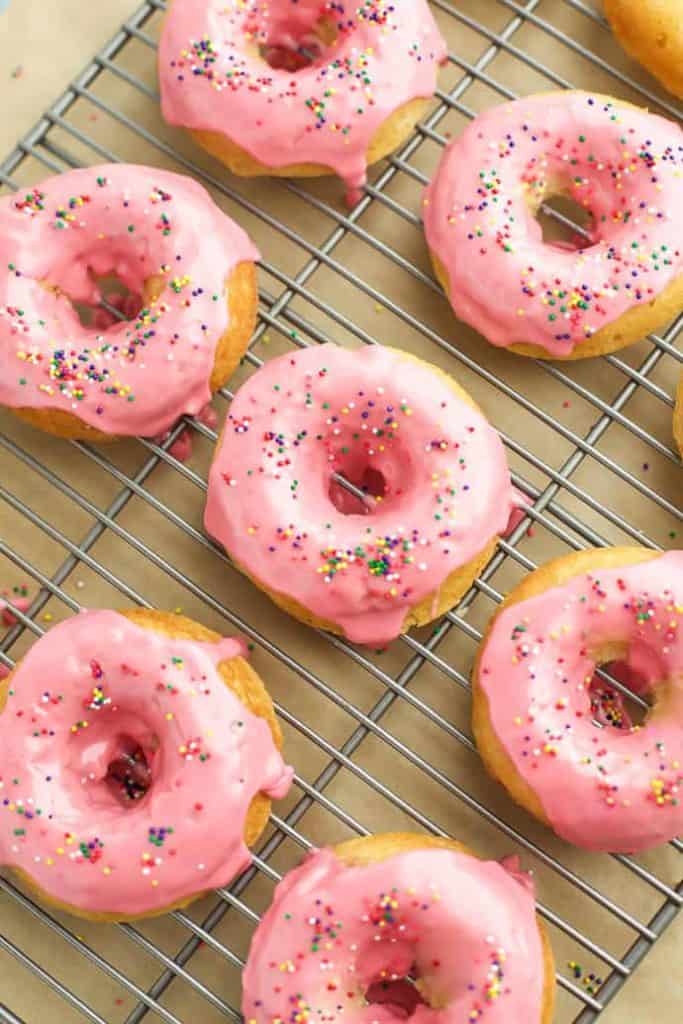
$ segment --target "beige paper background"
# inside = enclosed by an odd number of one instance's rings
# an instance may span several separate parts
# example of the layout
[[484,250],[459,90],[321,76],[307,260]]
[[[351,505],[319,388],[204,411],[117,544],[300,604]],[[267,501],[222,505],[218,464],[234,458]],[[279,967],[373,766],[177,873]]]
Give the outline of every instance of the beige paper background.
[[[414,653],[401,641],[384,654],[365,653],[369,670],[277,611],[220,559],[155,509],[154,501],[164,502],[194,530],[201,531],[202,489],[213,446],[196,432],[193,458],[180,474],[163,461],[145,480],[147,495],[135,494],[115,519],[123,535],[108,531],[94,541],[87,556],[154,606],[177,608],[224,632],[251,625],[364,713],[387,691],[376,671],[400,680]],[[476,757],[421,713],[415,702],[423,702],[453,727],[469,734],[466,680],[476,645],[464,631],[453,628],[436,653],[452,667],[450,674],[427,662],[410,685],[414,701],[397,701],[380,723],[394,739],[645,923],[660,904],[656,893],[613,860],[572,851],[519,812],[484,774]],[[23,459],[0,447],[0,483],[65,537],[67,546],[10,506],[0,504],[0,537],[49,579],[117,496],[122,482],[142,470],[151,453],[137,441],[90,453],[36,434],[0,412],[0,429],[26,453]],[[370,232],[428,274],[422,236],[417,228],[378,202],[359,221],[359,231],[334,248],[333,258],[483,366],[583,438],[599,417],[599,409],[541,368],[487,348],[472,333],[457,326],[442,298],[368,245],[361,232]],[[15,0],[0,21],[0,68],[5,114],[0,120],[0,155],[8,151],[135,7],[131,0],[110,0],[103,5],[76,0]],[[418,352],[458,374],[500,428],[557,472],[575,447],[394,313],[325,266],[307,279],[308,295],[290,303],[295,319],[269,326],[253,349],[261,359],[287,349],[289,329],[301,328],[296,315],[342,343],[353,343],[353,335],[318,309],[314,301],[329,302],[374,338]],[[598,440],[595,450],[570,479],[664,547],[675,542],[676,518],[599,463],[600,454],[620,462],[636,477],[678,508],[682,471],[616,422]],[[279,182],[236,183],[181,135],[161,126],[157,106],[108,72],[93,86],[93,94],[109,101],[315,245],[325,242],[337,224]],[[359,746],[352,763],[376,776],[444,829],[488,856],[508,854],[515,844],[374,735]],[[124,1020],[136,1001],[0,889],[0,932],[114,1024]],[[681,1020],[681,922],[676,923],[601,1018],[604,1024]],[[177,917],[138,925],[134,932],[54,917],[146,990],[164,966],[143,948],[149,939],[171,957],[190,934]],[[340,748],[358,723],[258,642],[253,661],[281,705]],[[535,869],[541,902],[618,957],[634,934],[527,851],[521,850],[525,865]],[[30,1024],[85,1020],[0,947],[0,999]],[[636,95],[527,22],[512,36],[512,43],[585,88],[609,91],[637,101]],[[418,827],[347,767],[326,788],[325,795],[369,830]],[[88,103],[79,101],[67,120],[125,159],[174,166],[170,159]],[[534,13],[657,91],[651,80],[626,59],[606,33],[561,0],[545,0]],[[252,231],[268,262],[293,277],[307,264],[307,252],[228,199],[223,205]],[[119,607],[127,599],[83,561],[66,577],[62,591],[77,603]],[[218,996],[237,1005],[239,973],[207,944],[187,968]],[[670,447],[670,407],[643,388],[621,410],[665,447]],[[600,361],[564,370],[570,380],[611,403],[628,379],[618,367]],[[225,1017],[180,979],[161,1002],[182,1020],[210,1024]],[[329,761],[323,752],[285,719],[286,753],[309,785]],[[523,93],[548,87],[548,81],[505,50],[487,68],[496,81]],[[588,506],[578,493],[563,490],[557,501],[611,542],[634,538]],[[309,842],[332,842],[351,834],[344,824],[316,804],[297,825]],[[453,51],[472,63],[486,50],[486,37],[438,12]],[[525,557],[538,561],[568,550],[552,531],[540,524],[518,546]],[[244,917],[232,908],[212,935],[244,957],[251,929]],[[458,7],[499,33],[514,13],[496,0],[468,0]],[[605,965],[551,926],[559,969],[571,958],[605,976]],[[154,89],[154,65],[149,49],[134,41],[118,63]],[[669,848],[636,859],[670,885],[680,879],[680,858]],[[403,172],[385,190],[392,200],[419,214],[419,183]],[[53,142],[74,158],[93,163],[98,155],[65,131],[54,129]],[[267,905],[273,885],[261,874],[247,889],[243,900],[258,912]],[[651,376],[657,387],[672,395],[679,365],[667,354]],[[501,98],[480,80],[462,98],[468,109],[483,109]],[[412,168],[429,175],[437,162],[440,147],[427,140],[410,160]],[[43,630],[70,613],[67,603],[52,597],[35,619]],[[502,593],[515,583],[524,570],[509,558],[489,582]],[[312,183],[310,193],[344,216],[336,182]],[[484,592],[476,598],[466,622],[482,629],[495,604]],[[280,872],[296,863],[302,849],[288,838],[270,862]],[[0,588],[22,582],[28,574],[0,553]],[[549,476],[512,453],[512,466],[543,491]],[[50,173],[30,157],[15,177],[24,185]],[[93,505],[85,512],[48,478],[55,473]],[[185,574],[215,602],[210,608],[172,576],[173,568]],[[457,132],[467,118],[455,108],[438,124],[439,133]],[[639,366],[652,347],[646,342],[619,356],[625,366]],[[578,1003],[560,992],[557,1021],[572,1021]],[[140,544],[156,550],[171,566],[171,574],[147,561]],[[452,89],[463,73],[453,64],[443,74],[442,89]],[[276,813],[283,818],[303,794],[297,787]],[[264,272],[261,284],[277,297],[282,281]],[[215,899],[188,910],[188,918],[199,923]],[[31,640],[28,630],[9,652],[17,658]],[[231,623],[220,610],[221,604],[242,620]],[[550,527],[563,528],[559,515],[549,513]],[[46,468],[42,474],[27,462],[33,456]],[[156,35],[158,15],[145,30]],[[9,76],[15,66],[24,65],[19,78]]]

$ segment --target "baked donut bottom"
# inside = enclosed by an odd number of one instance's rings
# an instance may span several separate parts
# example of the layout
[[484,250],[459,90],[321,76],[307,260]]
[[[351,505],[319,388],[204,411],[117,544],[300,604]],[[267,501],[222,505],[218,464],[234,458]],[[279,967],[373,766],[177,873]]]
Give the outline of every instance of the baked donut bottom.
[[[402,633],[413,627],[427,625],[453,608],[463,596],[490,560],[496,549],[498,541],[497,535],[472,559],[452,572],[441,584],[407,611],[402,627]],[[289,595],[272,589],[263,584],[258,577],[250,573],[231,552],[231,559],[235,566],[273,601],[277,606],[297,620],[308,626],[326,631],[341,636],[345,635],[343,629],[333,621],[322,618]],[[441,377],[460,400],[484,415],[472,398],[450,375],[438,367],[402,350],[390,349],[402,358],[425,366],[432,373]],[[221,437],[216,450],[220,449]]]
[[683,460],[683,371],[678,383],[673,420],[673,434],[681,457]]
[[[523,356],[550,361],[573,361],[610,354],[644,339],[650,333],[657,330],[678,316],[683,308],[683,274],[674,280],[652,301],[634,306],[612,323],[605,326],[590,337],[583,340],[570,352],[564,355],[554,354],[535,344],[517,343],[505,346],[505,350]],[[431,261],[437,278],[450,302],[451,284],[447,269],[435,252],[430,250]]]
[[[256,324],[258,308],[258,297],[256,267],[252,262],[240,262],[227,278],[226,286],[229,326],[216,344],[214,362],[208,386],[212,394],[225,384],[235,371],[247,348]],[[79,418],[76,414],[59,409],[22,407],[8,407],[17,417],[38,429],[64,439],[106,443],[121,440],[122,435],[109,434],[98,430]],[[143,304],[154,301],[160,294],[159,278],[150,278],[145,283],[143,290]]]
[[[235,175],[243,177],[269,176],[278,177],[314,177],[336,175],[336,171],[329,166],[315,163],[296,163],[277,167],[262,163],[223,132],[191,130],[190,134],[199,145],[225,165]],[[429,99],[416,98],[403,105],[387,118],[377,131],[367,150],[366,161],[369,166],[379,161],[400,147],[410,136],[428,109]]]
[[627,53],[638,61],[649,71],[675,96],[683,99],[683,19],[679,0],[605,0],[604,5],[605,14],[617,39]]
[[[261,679],[244,658],[239,656],[219,663],[217,671],[228,688],[252,714],[266,720],[278,751],[282,749],[282,736],[271,699]],[[142,628],[152,630],[174,639],[207,643],[216,643],[223,639],[220,635],[184,616],[166,612],[146,609],[127,609],[118,613]],[[106,922],[132,921],[161,916],[174,910],[181,909],[206,896],[211,890],[199,892],[161,908],[138,914],[120,914],[113,912],[89,912],[78,907],[55,899],[34,883],[32,877],[21,869],[9,865],[9,870],[22,881],[23,885],[43,903],[56,909],[87,920]],[[270,814],[271,799],[263,793],[257,793],[252,800],[246,815],[243,834],[246,845],[252,847],[264,831]],[[0,684],[0,714],[4,712],[13,677],[19,666],[19,661],[13,671]]]
[[[625,567],[649,561],[658,557],[659,553],[650,549],[633,547],[615,547],[576,552],[549,562],[527,576],[505,599],[492,619],[481,642],[472,673],[473,697],[472,726],[478,749],[488,773],[506,788],[509,794],[516,803],[548,827],[552,825],[535,791],[520,774],[498,737],[491,722],[489,699],[481,684],[480,667],[487,643],[498,618],[507,608],[526,601],[552,589],[560,588],[573,578],[599,570]],[[601,649],[591,648],[591,656],[598,663],[605,663],[619,658],[624,652],[612,644]]]
[[[332,847],[333,854],[347,867],[361,867],[386,860],[397,855],[419,850],[444,849],[478,859],[485,859],[479,857],[463,844],[456,840],[409,833],[396,832],[356,838]],[[541,1015],[539,1021],[530,1021],[526,1024],[552,1024],[555,1004],[555,964],[551,945],[545,927],[536,914],[536,922],[542,946],[544,982]]]

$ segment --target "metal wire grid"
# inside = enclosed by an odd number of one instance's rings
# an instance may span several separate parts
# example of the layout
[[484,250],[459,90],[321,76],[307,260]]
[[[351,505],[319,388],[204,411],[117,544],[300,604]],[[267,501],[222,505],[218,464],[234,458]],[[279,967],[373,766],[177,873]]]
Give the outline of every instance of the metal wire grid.
[[[351,213],[343,213],[295,182],[279,184],[335,224],[319,247],[180,153],[92,89],[108,73],[140,93],[140,101],[157,101],[156,91],[120,64],[132,39],[147,48],[152,62],[156,43],[147,30],[165,7],[163,0],[147,0],[0,166],[0,183],[14,190],[29,157],[55,173],[79,163],[62,139],[88,147],[93,161],[118,159],[115,153],[68,119],[77,101],[85,102],[207,184],[295,244],[308,258],[295,276],[264,260],[264,270],[283,288],[278,295],[262,289],[260,319],[246,361],[254,368],[262,363],[254,350],[270,327],[298,346],[329,341],[328,332],[296,308],[297,297],[363,343],[375,343],[369,332],[318,296],[309,282],[320,268],[330,269],[362,297],[371,299],[454,359],[453,368],[467,369],[567,442],[570,453],[557,470],[506,432],[501,435],[512,457],[543,483],[536,486],[522,471],[513,473],[516,484],[533,503],[464,599],[425,641],[408,634],[400,638],[409,659],[395,676],[339,638],[324,636],[324,642],[381,686],[380,697],[367,713],[183,572],[120,523],[121,513],[137,497],[187,537],[229,565],[199,530],[153,493],[148,484],[155,469],[166,464],[201,493],[207,489],[204,478],[169,452],[184,427],[214,443],[216,433],[195,419],[178,424],[162,445],[140,439],[149,456],[135,474],[120,469],[104,452],[76,442],[85,471],[91,463],[112,477],[121,488],[105,512],[5,433],[0,438],[4,451],[92,517],[94,524],[77,544],[11,491],[12,480],[0,482],[0,495],[9,506],[64,549],[66,557],[52,577],[45,574],[0,537],[0,553],[39,584],[40,591],[25,614],[20,611],[0,645],[0,662],[13,667],[12,649],[25,631],[41,636],[38,616],[53,597],[75,612],[81,605],[63,588],[78,566],[90,568],[128,600],[149,607],[147,599],[91,554],[97,543],[108,531],[215,612],[349,716],[354,728],[343,743],[333,745],[281,702],[276,707],[284,723],[316,745],[328,760],[312,784],[297,773],[298,799],[285,817],[272,813],[272,831],[254,859],[254,865],[227,890],[220,890],[209,914],[199,922],[182,910],[171,915],[187,936],[172,957],[147,937],[140,926],[120,925],[117,929],[160,965],[160,974],[148,990],[137,984],[58,919],[33,902],[8,878],[0,876],[0,890],[64,941],[94,970],[103,972],[136,1001],[124,1024],[137,1024],[150,1013],[170,1024],[182,1023],[161,1001],[171,986],[183,983],[205,999],[217,1016],[238,1017],[237,1010],[187,969],[202,944],[239,969],[243,959],[213,934],[229,911],[254,925],[259,916],[246,902],[251,884],[260,877],[276,882],[281,875],[272,865],[273,856],[287,839],[306,850],[312,844],[299,828],[306,813],[316,807],[358,835],[369,830],[325,793],[343,769],[428,832],[445,833],[427,814],[353,759],[368,737],[377,738],[550,871],[626,928],[629,939],[620,957],[543,902],[538,909],[551,927],[601,962],[609,972],[597,991],[589,992],[559,970],[557,982],[571,998],[575,1024],[595,1021],[677,914],[683,900],[683,883],[669,883],[639,860],[621,855],[613,858],[634,885],[646,886],[662,900],[649,922],[642,921],[525,835],[402,741],[383,722],[390,708],[402,702],[476,756],[471,738],[410,687],[426,665],[467,692],[468,677],[444,654],[451,631],[476,644],[482,633],[468,618],[478,594],[496,603],[502,597],[491,581],[507,561],[526,572],[536,565],[519,547],[532,523],[572,549],[607,542],[592,520],[654,549],[661,545],[573,479],[587,458],[632,488],[634,501],[647,501],[675,522],[683,519],[679,507],[599,447],[609,427],[616,424],[663,459],[677,464],[676,453],[624,411],[638,391],[671,409],[672,399],[652,373],[664,357],[683,363],[676,343],[683,320],[652,340],[649,352],[639,366],[616,356],[606,358],[621,384],[609,401],[556,366],[543,366],[545,374],[595,409],[595,420],[582,437],[412,313],[378,291],[332,255],[346,238],[357,238],[437,295],[434,280],[361,224],[368,210],[379,205],[418,229],[420,219],[388,190],[400,175],[420,187],[427,179],[410,161],[425,140],[444,144],[438,127],[450,110],[473,116],[463,97],[475,85],[485,85],[502,99],[515,95],[488,72],[501,52],[510,55],[556,87],[572,84],[512,41],[531,28],[552,47],[565,47],[614,79],[614,92],[625,86],[674,117],[681,115],[673,103],[633,80],[543,16],[542,0],[496,0],[510,15],[504,27],[496,31],[443,0],[432,0],[435,7],[478,35],[486,47],[474,64],[453,52],[449,62],[459,73],[452,89],[438,92],[438,106],[374,182]],[[107,1024],[101,1014],[0,931],[0,948],[63,998],[84,1020]],[[562,5],[607,32],[603,17],[581,0],[563,0]],[[0,1001],[0,1020],[10,1024],[24,1023]],[[683,842],[670,844],[680,854]]]

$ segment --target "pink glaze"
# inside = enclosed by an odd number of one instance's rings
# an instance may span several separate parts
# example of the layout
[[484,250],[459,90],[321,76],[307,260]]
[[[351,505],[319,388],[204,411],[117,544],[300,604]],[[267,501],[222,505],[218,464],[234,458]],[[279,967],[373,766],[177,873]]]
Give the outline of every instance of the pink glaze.
[[[578,576],[566,584],[504,610],[497,620],[482,655],[479,678],[487,698],[493,730],[519,773],[536,793],[554,830],[566,840],[588,849],[616,852],[637,852],[670,840],[683,832],[683,627],[683,552],[675,550],[644,564]],[[610,641],[628,645],[625,662],[657,695],[657,704],[644,725],[632,727],[613,697],[608,714],[604,705],[604,686],[592,695],[590,686],[596,665],[589,652]],[[628,679],[622,668],[616,675]]]
[[[480,114],[448,148],[424,199],[424,221],[428,246],[448,270],[453,311],[498,347],[530,342],[555,355],[567,355],[598,330],[611,325],[636,304],[649,303],[683,272],[683,205],[680,198],[683,185],[683,132],[679,126],[660,117],[577,91],[535,96],[502,105]],[[531,210],[543,195],[556,193],[562,188],[593,214],[589,241],[575,251],[563,244],[543,244],[541,228]]]
[[[0,201],[0,405],[65,411],[107,434],[152,436],[169,428],[183,414],[196,414],[210,399],[209,383],[219,339],[229,326],[225,281],[240,262],[257,260],[258,253],[244,232],[216,207],[205,190],[188,178],[142,166],[112,165],[74,171],[51,179],[32,189]],[[141,296],[145,280],[160,274],[167,282],[159,298],[134,319],[100,329],[83,327],[69,300],[92,305],[102,298],[95,278],[114,273],[136,295]]]
[[[178,461],[183,463],[188,462],[192,455],[194,447],[193,432],[187,427],[180,433],[175,441],[168,450],[170,455]],[[195,415],[195,419],[200,423],[214,430],[218,421],[218,415],[209,403]],[[167,431],[154,439],[157,444],[161,445],[168,437],[171,431]]]
[[9,627],[15,625],[18,621],[14,611],[25,613],[29,610],[31,603],[31,599],[27,597],[10,595],[9,602],[0,597],[0,618],[3,624]]
[[[313,853],[276,888],[274,901],[255,932],[243,978],[243,1013],[246,1024],[268,1024],[298,1020],[316,1024],[354,1023],[385,1024],[405,1017],[404,993],[398,981],[413,973],[420,981],[422,995],[410,1019],[415,1024],[480,1021],[490,1024],[540,1024],[544,978],[542,946],[534,912],[533,890],[528,880],[521,885],[516,864],[507,866],[447,850],[427,849],[401,853],[368,866],[347,867],[328,849]],[[378,981],[390,985],[382,996]],[[367,991],[375,1000],[369,1005],[364,998]]]
[[[228,884],[251,860],[243,839],[243,828],[250,801],[260,791],[277,798],[286,794],[293,773],[283,763],[266,722],[250,713],[227,687],[216,669],[221,662],[246,655],[243,642],[232,638],[211,644],[171,639],[109,611],[88,611],[57,626],[31,648],[15,673],[5,711],[0,720],[0,863],[24,870],[49,896],[85,911],[128,915],[156,911],[200,892]],[[151,786],[141,799],[124,807],[105,782],[111,764],[137,746],[144,752],[151,775]]]
[[[480,413],[455,395],[444,379],[428,366],[377,345],[353,352],[333,345],[321,345],[268,361],[235,396],[210,474],[205,527],[249,573],[268,588],[291,597],[323,619],[336,623],[353,642],[382,645],[397,637],[409,610],[428,594],[436,594],[450,573],[476,556],[505,529],[514,497],[501,439]],[[384,497],[366,506],[331,484],[335,472],[377,494],[376,481],[384,479]]]
[[528,511],[533,505],[533,500],[519,489],[513,486],[513,504],[503,536],[506,540],[511,536],[520,524],[527,517]]
[[[168,123],[223,134],[270,168],[309,161],[330,168],[345,180],[350,189],[362,187],[366,177],[366,152],[375,132],[399,108],[418,97],[431,98],[436,88],[438,66],[448,54],[426,0],[361,0],[361,4],[315,0],[245,0],[200,0],[194,4],[177,0],[170,7],[159,48],[159,65],[163,115]],[[287,70],[286,61],[273,58],[302,48],[317,58],[308,66]],[[337,27],[337,40],[327,48],[316,38],[315,27],[322,19]],[[272,68],[259,53],[259,48],[271,52]]]

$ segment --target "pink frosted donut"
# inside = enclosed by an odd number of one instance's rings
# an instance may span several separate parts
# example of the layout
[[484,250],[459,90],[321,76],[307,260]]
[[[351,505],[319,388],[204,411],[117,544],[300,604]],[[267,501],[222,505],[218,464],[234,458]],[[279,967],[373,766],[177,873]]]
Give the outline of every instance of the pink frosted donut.
[[[285,609],[303,621],[341,633],[355,642],[382,645],[410,626],[431,621],[455,604],[493,553],[498,536],[504,532],[515,499],[501,439],[466,394],[446,373],[405,353],[377,346],[354,351],[324,344],[271,360],[251,377],[234,398],[210,474],[205,526],[249,576]],[[333,483],[334,472],[378,497],[365,505]]]
[[417,1024],[483,1022],[487,1024],[550,1024],[553,1012],[553,958],[534,915],[533,887],[528,875],[522,875],[514,857],[501,864],[477,859],[456,842],[406,834],[372,836],[313,853],[279,884],[272,904],[254,934],[243,978],[243,1013],[246,1024],[344,1021],[348,1024],[387,1024],[408,1018]]
[[[191,129],[199,141],[238,174],[285,173],[293,176],[336,172],[354,190],[365,182],[367,164],[391,152],[409,133],[425,109],[418,99],[429,99],[435,91],[438,65],[445,60],[447,50],[425,0],[362,0],[361,4],[320,0],[274,0],[265,4],[255,0],[199,0],[193,3],[176,0],[170,6],[160,43],[159,64],[162,110],[167,122]],[[308,66],[302,52],[314,58]]]
[[[63,436],[97,439],[134,434],[153,436],[169,429],[182,414],[197,414],[237,366],[252,333],[257,303],[254,262],[259,255],[245,233],[219,210],[202,187],[185,177],[142,166],[110,165],[72,171],[11,197],[0,198],[0,401],[39,427]],[[96,306],[102,298],[97,278],[115,274],[143,304],[135,317],[104,329],[83,326],[70,301]]]
[[[646,549],[616,548],[576,553],[546,565],[525,579],[508,597],[483,642],[475,673],[474,731],[486,765],[520,803],[569,841],[586,849],[616,852],[639,852],[683,834],[683,552],[675,551],[660,555]],[[633,725],[620,693],[594,676],[596,665],[617,663],[615,673],[637,693],[654,697],[654,706],[642,725]]]
[[[499,106],[480,114],[447,149],[424,198],[424,221],[427,240],[438,275],[447,292],[456,315],[482,333],[493,345],[544,358],[583,358],[613,351],[642,338],[683,310],[683,133],[681,126],[618,101],[581,92],[541,94]],[[590,240],[578,239],[577,246],[544,243],[535,214],[544,198],[564,192],[591,213]]]
[[251,861],[244,834],[253,842],[265,825],[269,805],[264,796],[283,797],[292,778],[278,751],[279,733],[265,688],[244,660],[244,643],[234,639],[223,640],[187,619],[162,613],[91,611],[56,626],[31,648],[0,691],[4,712],[0,720],[0,863],[15,868],[44,899],[83,917],[122,919],[161,913],[231,881]]

